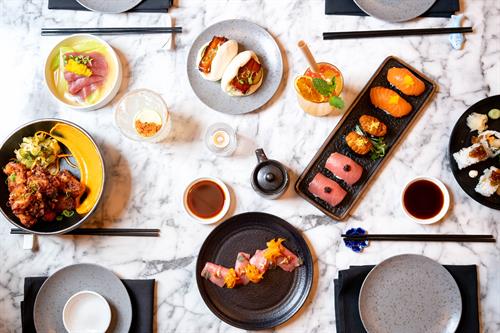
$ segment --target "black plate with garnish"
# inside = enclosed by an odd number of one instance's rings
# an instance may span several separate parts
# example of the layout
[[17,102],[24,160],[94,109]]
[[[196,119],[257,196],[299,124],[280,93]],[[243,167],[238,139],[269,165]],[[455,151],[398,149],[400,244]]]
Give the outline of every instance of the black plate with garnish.
[[[295,185],[296,192],[331,218],[338,220],[344,220],[352,208],[373,179],[380,168],[389,158],[389,156],[393,151],[413,122],[431,99],[436,89],[436,84],[424,75],[398,58],[390,56],[380,66],[347,111],[298,179]],[[345,138],[349,132],[355,131],[361,116],[366,114],[375,117],[387,125],[387,133],[384,138],[385,145],[385,156],[371,159],[371,153],[364,155],[357,155],[347,146]],[[370,101],[370,89],[376,86],[388,88],[396,92],[412,106],[412,111],[407,115],[401,118],[396,118],[376,107]],[[363,173],[360,179],[353,185],[349,185],[342,180],[336,178],[325,166],[326,161],[333,152],[337,152],[351,158],[363,168]],[[343,200],[337,206],[333,207],[326,202],[309,192],[308,187],[314,177],[318,172],[337,182],[347,193]],[[418,96],[409,96],[404,94],[391,85],[387,79],[387,74],[390,67],[406,68],[425,84],[425,90]]]
[[[212,312],[222,320],[231,325],[240,328],[250,330],[259,330],[272,328],[285,322],[298,312],[305,302],[310,292],[313,281],[313,261],[307,244],[299,231],[290,224],[278,217],[269,214],[254,212],[250,212],[234,216],[215,228],[206,239],[199,252],[196,267],[196,277],[198,288],[203,299]],[[256,284],[250,283],[244,286],[237,286],[233,289],[221,288],[202,277],[201,272],[207,261],[230,268],[234,266],[238,252],[246,252],[253,255],[257,249],[265,249],[267,241],[277,237],[285,238],[283,245],[302,259],[303,264],[289,273],[278,268],[268,270],[265,274],[263,280]]]
[[[449,159],[452,172],[456,180],[462,189],[473,199],[483,205],[495,209],[500,210],[500,196],[497,194],[493,194],[489,197],[484,196],[475,191],[478,181],[484,170],[494,166],[500,168],[500,157],[490,158],[484,161],[472,165],[466,168],[459,170],[453,154],[464,148],[472,145],[472,137],[478,135],[478,131],[471,131],[467,124],[467,118],[471,113],[486,114],[493,108],[500,109],[500,95],[496,95],[484,99],[476,103],[467,109],[457,121],[451,133],[449,144]],[[492,119],[488,117],[487,130],[500,131],[500,119]],[[471,170],[477,171],[478,175],[473,178],[468,175]]]
[[[59,119],[39,119],[26,124],[20,127],[10,134],[0,147],[0,211],[7,221],[11,223],[15,226],[31,233],[48,235],[53,234],[62,234],[76,228],[84,222],[95,210],[100,200],[103,190],[105,178],[104,163],[100,152],[95,142],[87,132],[77,125],[68,121]],[[100,164],[96,166],[102,177],[102,183],[99,188],[95,188],[96,194],[96,198],[95,202],[86,213],[79,215],[76,210],[68,211],[64,211],[53,220],[44,222],[42,217],[38,218],[36,223],[30,227],[23,225],[18,217],[14,214],[12,209],[9,205],[9,196],[8,181],[7,176],[4,172],[5,166],[10,162],[15,160],[15,150],[20,148],[20,145],[25,137],[31,137],[40,131],[48,133],[56,124],[61,124],[72,128],[77,132],[82,133],[85,140],[90,140],[90,145],[94,147]],[[76,179],[81,181],[81,175],[75,159],[72,156],[69,162],[64,158],[59,158],[59,170],[68,170]],[[62,143],[58,142],[61,154],[70,155],[71,153],[67,147]],[[28,209],[36,209],[43,214],[49,210],[45,207],[30,205]],[[81,198],[80,204],[88,193],[87,189]],[[37,184],[33,189],[35,192],[39,191]],[[13,173],[14,179],[18,177]],[[27,193],[28,196],[35,193]],[[80,158],[84,159],[87,157],[83,156]],[[60,198],[58,193],[56,198]]]

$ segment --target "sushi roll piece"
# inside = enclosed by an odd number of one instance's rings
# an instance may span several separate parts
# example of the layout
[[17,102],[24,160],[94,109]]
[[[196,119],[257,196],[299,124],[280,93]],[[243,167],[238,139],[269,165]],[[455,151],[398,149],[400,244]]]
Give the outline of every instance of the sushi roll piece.
[[335,152],[329,156],[326,162],[325,167],[329,170],[338,178],[344,180],[347,184],[352,185],[356,183],[360,179],[363,172],[363,168],[357,163],[350,158],[342,154]]
[[378,108],[386,112],[394,117],[399,118],[403,117],[409,114],[412,110],[412,106],[397,93],[390,89],[378,86],[371,88],[370,93],[370,99],[373,105]]
[[463,169],[468,167],[474,164],[485,160],[489,158],[491,154],[491,152],[486,144],[480,142],[472,145],[468,147],[463,148],[459,151],[453,154],[453,156],[457,164],[459,169]]
[[387,126],[381,121],[375,117],[367,115],[362,115],[359,119],[359,123],[362,130],[367,133],[373,136],[378,137],[383,137],[387,132]]
[[490,157],[494,157],[500,154],[500,132],[492,130],[488,130],[483,132],[478,136],[478,137],[473,140],[473,143],[477,142],[481,142],[487,145],[491,151],[491,153]]
[[202,46],[199,51],[197,57],[198,70],[203,78],[210,81],[217,81],[221,79],[225,70],[231,61],[238,53],[238,43],[234,40],[228,40],[227,38],[220,36],[214,36],[210,42]]
[[239,278],[239,282],[244,285],[248,284],[250,281],[246,275],[246,270],[245,272],[246,267],[250,264],[249,262],[250,258],[250,254],[243,252],[238,252],[237,257],[235,265],[235,271]]
[[371,151],[371,150],[373,146],[372,142],[365,136],[360,134],[355,131],[351,131],[346,137],[345,139],[348,146],[356,153],[360,155],[364,155]]
[[267,270],[269,268],[270,262],[265,258],[264,254],[264,250],[256,250],[255,254],[250,258],[250,264],[256,267],[260,273],[264,274]]
[[311,182],[308,187],[309,192],[315,196],[323,200],[333,207],[337,206],[345,197],[347,193],[339,184],[320,173],[317,173]]
[[410,71],[405,68],[393,67],[388,70],[387,76],[387,80],[395,87],[405,95],[414,96],[418,96],[424,92],[425,88],[425,84],[419,79]]
[[204,267],[201,273],[201,276],[208,280],[209,280],[216,285],[222,288],[226,284],[225,279],[229,272],[229,269],[219,265],[209,262],[207,262]]
[[486,197],[490,197],[492,195],[497,192],[500,186],[500,169],[494,166],[484,170],[483,174],[480,178],[478,183],[475,189],[476,192]]
[[246,96],[252,94],[259,89],[263,80],[263,69],[257,55],[252,51],[245,51],[240,53],[235,57],[234,57],[222,76],[221,85],[222,90],[231,96]]

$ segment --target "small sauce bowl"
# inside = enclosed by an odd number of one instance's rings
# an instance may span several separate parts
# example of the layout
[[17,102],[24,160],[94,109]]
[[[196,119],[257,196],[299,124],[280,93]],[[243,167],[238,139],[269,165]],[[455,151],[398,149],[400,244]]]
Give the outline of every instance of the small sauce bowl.
[[90,291],[80,291],[69,298],[63,309],[63,322],[64,326],[69,333],[105,333],[109,326],[111,321],[111,310],[109,305],[105,298],[96,292]]

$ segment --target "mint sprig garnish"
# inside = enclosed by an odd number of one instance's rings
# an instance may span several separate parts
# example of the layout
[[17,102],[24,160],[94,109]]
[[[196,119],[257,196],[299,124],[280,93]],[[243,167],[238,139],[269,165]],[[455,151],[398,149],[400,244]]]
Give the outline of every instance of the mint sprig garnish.
[[338,96],[332,95],[336,88],[336,82],[334,76],[330,82],[329,82],[321,78],[313,78],[313,86],[318,93],[324,96],[331,96],[329,99],[329,104],[334,107],[341,110],[344,106],[344,101]]

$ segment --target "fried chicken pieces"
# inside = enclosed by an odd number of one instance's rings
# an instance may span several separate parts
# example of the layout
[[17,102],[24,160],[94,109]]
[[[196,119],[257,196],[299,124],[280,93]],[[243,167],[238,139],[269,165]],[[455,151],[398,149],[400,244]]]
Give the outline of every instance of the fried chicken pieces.
[[65,210],[75,210],[78,201],[85,191],[85,186],[67,170],[60,171],[57,175],[53,175],[47,170],[37,165],[31,169],[26,168],[23,164],[16,162],[9,162],[5,167],[3,171],[7,176],[7,182],[9,193],[9,204],[13,212],[19,219],[22,224],[28,228],[32,227],[40,219],[47,222],[54,221],[59,214]]

